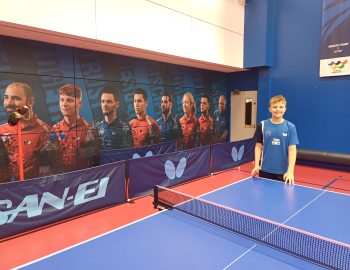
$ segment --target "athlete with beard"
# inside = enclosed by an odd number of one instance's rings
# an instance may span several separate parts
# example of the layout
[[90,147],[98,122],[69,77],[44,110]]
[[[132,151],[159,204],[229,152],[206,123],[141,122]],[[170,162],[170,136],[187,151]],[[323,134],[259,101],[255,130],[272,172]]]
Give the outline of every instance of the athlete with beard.
[[161,98],[161,109],[162,115],[163,116],[158,119],[157,120],[157,124],[159,125],[160,131],[161,142],[176,140],[179,136],[180,131],[179,126],[178,120],[174,117],[172,115],[172,107],[173,105],[171,96],[167,93],[164,93]]
[[227,142],[228,137],[227,124],[226,100],[226,98],[224,97],[226,96],[222,95],[219,98],[218,105],[218,109],[214,112],[215,128],[215,132],[216,142],[221,143]]
[[[50,126],[39,119],[37,115],[33,113],[33,105],[35,104],[35,100],[32,89],[28,84],[20,82],[14,82],[7,86],[3,99],[3,104],[6,111],[10,115],[27,105],[28,110],[17,125],[21,125],[22,137],[23,143],[22,147],[23,151],[23,164],[24,178],[28,179],[50,174],[52,173],[52,169],[51,165],[47,159],[43,157],[43,153],[50,142]],[[9,178],[12,180],[19,180],[19,171],[17,126],[12,126],[7,123],[0,126],[0,137],[7,152],[10,165],[10,174]]]
[[105,87],[107,88],[102,89],[101,98],[101,107],[104,118],[97,126],[99,133],[101,141],[102,149],[116,149],[129,146],[130,131],[129,126],[120,119],[117,114],[117,111],[120,105],[119,96],[118,98],[117,92],[110,87]]

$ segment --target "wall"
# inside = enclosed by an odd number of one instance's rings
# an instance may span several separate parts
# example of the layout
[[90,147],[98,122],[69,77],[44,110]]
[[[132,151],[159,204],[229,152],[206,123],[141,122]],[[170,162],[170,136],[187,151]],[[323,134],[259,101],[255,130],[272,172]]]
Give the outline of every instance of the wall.
[[26,38],[89,49],[111,52],[126,55],[170,62],[176,59],[178,63],[199,67],[203,66],[216,70],[234,70],[243,68],[244,5],[239,4],[239,0],[156,0],[152,1],[144,0],[117,1],[103,0],[68,0],[52,1],[36,0],[32,1],[14,0],[0,0],[0,31],[4,34],[16,37]]
[[[268,1],[269,11],[263,10],[262,12],[272,16],[274,23],[270,33],[268,42],[274,47],[273,53],[265,63],[256,63],[251,59],[246,63],[268,66],[268,62],[272,63],[271,68],[259,67],[258,98],[258,121],[270,117],[267,109],[269,97],[279,94],[285,95],[288,101],[288,107],[285,117],[296,124],[300,141],[300,148],[303,149],[350,154],[350,145],[349,141],[350,127],[349,121],[350,117],[350,109],[349,105],[350,95],[350,76],[319,78],[320,45],[322,12],[322,0],[250,0],[246,9],[246,25],[252,24],[256,27],[249,27],[258,33],[266,29],[265,23],[259,29],[259,16],[251,16],[257,13],[262,1]],[[253,43],[259,47],[259,40],[254,39],[254,32],[250,32],[245,42]],[[265,56],[258,59],[266,59],[267,52],[261,49]]]

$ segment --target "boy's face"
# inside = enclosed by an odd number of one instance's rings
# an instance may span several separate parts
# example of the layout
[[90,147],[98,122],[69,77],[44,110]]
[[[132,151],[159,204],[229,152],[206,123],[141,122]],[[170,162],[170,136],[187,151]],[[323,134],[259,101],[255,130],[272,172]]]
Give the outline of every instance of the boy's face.
[[271,103],[269,110],[274,118],[282,118],[284,114],[286,111],[286,106],[285,102],[274,102],[276,103]]

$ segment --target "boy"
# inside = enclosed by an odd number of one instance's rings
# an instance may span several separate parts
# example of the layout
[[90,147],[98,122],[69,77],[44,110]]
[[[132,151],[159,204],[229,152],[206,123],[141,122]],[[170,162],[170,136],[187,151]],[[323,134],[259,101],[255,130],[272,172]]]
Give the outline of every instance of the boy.
[[284,96],[279,95],[271,98],[269,104],[269,110],[272,115],[270,119],[262,121],[259,125],[255,135],[256,139],[255,154],[255,165],[251,173],[254,177],[258,172],[260,177],[283,181],[290,184],[294,184],[294,170],[296,159],[296,146],[299,142],[295,125],[283,118],[286,111],[287,102]]

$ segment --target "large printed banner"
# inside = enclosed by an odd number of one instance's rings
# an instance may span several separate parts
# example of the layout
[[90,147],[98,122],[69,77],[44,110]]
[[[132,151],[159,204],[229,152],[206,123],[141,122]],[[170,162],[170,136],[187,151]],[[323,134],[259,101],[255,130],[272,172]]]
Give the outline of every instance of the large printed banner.
[[175,152],[176,148],[176,141],[167,142],[138,148],[117,149],[113,150],[105,150],[101,151],[101,164],[106,164],[118,161],[126,160],[135,159],[143,157],[148,157],[156,155],[170,153]]
[[252,138],[247,140],[244,140],[236,142],[217,144],[212,145],[212,172],[216,172],[232,168],[246,163],[254,160],[254,154],[255,142]]
[[124,202],[125,200],[125,162],[118,162],[89,169],[53,176],[34,179],[22,182],[13,182],[0,185],[0,238],[2,238],[75,216],[108,206]]
[[130,148],[137,148],[174,140],[178,141],[177,150],[186,150],[219,142],[226,142],[228,138],[226,100],[227,91],[226,74],[219,72],[202,70],[148,60],[79,49],[46,43],[0,36],[0,183],[20,179],[17,127],[11,126],[7,123],[10,114],[26,105],[29,109],[21,123],[24,180],[89,168],[100,164],[100,151]]
[[322,21],[321,47],[320,68],[320,77],[333,76],[350,75],[350,1],[346,0],[323,0]]
[[139,159],[130,160],[129,167],[129,197],[131,198],[151,193],[154,185],[161,185],[167,187],[175,185],[184,182],[188,180],[210,175],[210,146],[206,146],[198,148],[174,153]]

